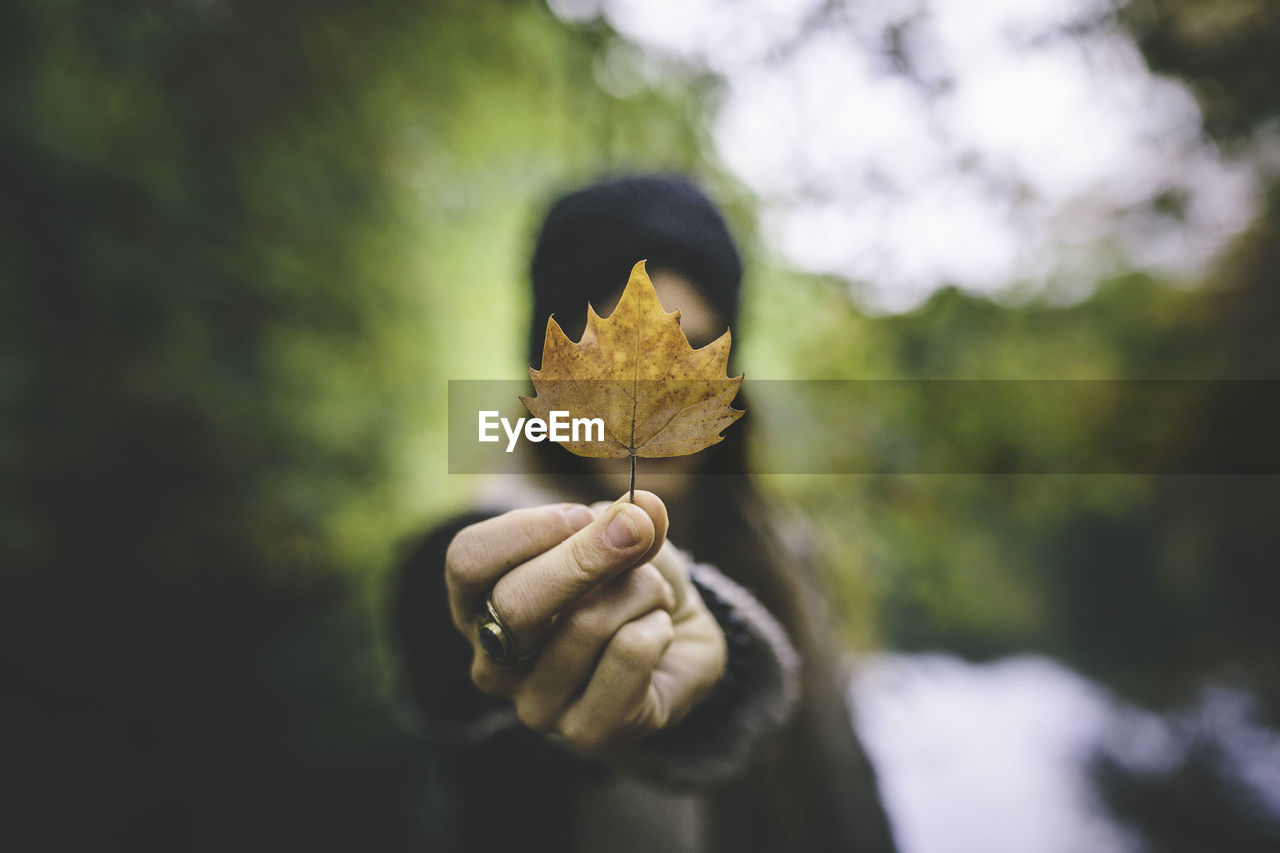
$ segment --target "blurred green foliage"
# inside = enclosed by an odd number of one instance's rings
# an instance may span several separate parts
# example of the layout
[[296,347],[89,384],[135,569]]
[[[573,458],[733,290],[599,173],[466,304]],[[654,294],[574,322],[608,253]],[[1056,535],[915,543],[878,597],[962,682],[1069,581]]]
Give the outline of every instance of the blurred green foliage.
[[[1277,378],[1276,204],[1201,289],[1179,291],[1140,275],[1119,276],[1073,308],[1035,301],[1012,307],[945,289],[912,315],[870,318],[857,310],[843,285],[778,269],[751,246],[750,201],[707,158],[701,81],[614,98],[593,84],[593,61],[614,36],[599,24],[569,29],[537,3],[121,2],[19,0],[0,8],[0,217],[0,630],[6,679],[7,764],[32,797],[14,830],[38,828],[51,841],[143,850],[258,848],[418,849],[432,838],[420,801],[430,773],[420,746],[394,725],[376,614],[397,544],[461,503],[473,482],[445,476],[446,380],[518,376],[527,315],[523,270],[535,217],[552,194],[614,168],[665,168],[696,174],[731,208],[751,260],[741,362],[750,378]],[[1050,651],[1148,701],[1175,701],[1205,674],[1238,674],[1279,701],[1275,510],[1280,498],[1274,478],[890,477],[768,478],[767,487],[808,517],[855,646],[944,647],[981,657],[1030,648]],[[1187,17],[1208,3],[1134,3],[1134,26],[1163,70],[1190,78],[1225,140],[1274,121],[1274,92],[1227,56],[1238,49],[1256,58],[1249,14],[1220,27],[1221,57],[1187,42]]]
[[[1209,678],[1237,683],[1262,695],[1265,715],[1280,723],[1280,628],[1272,603],[1280,599],[1279,477],[1271,476],[965,476],[772,478],[773,490],[801,506],[823,537],[830,575],[855,646],[948,649],[981,658],[1032,648],[1057,655],[1131,697],[1160,706],[1184,702]],[[745,371],[756,378],[931,379],[1280,379],[1280,287],[1280,187],[1271,183],[1261,216],[1195,289],[1179,289],[1141,274],[1118,275],[1077,306],[1059,307],[1048,296],[1008,305],[945,288],[918,311],[891,317],[865,317],[848,301],[846,287],[776,270],[757,270],[745,323]],[[1139,0],[1119,12],[1155,70],[1186,80],[1198,97],[1213,141],[1249,156],[1267,148],[1280,112],[1273,80],[1275,15],[1253,0]],[[1031,411],[1017,419],[1038,429],[1031,437],[1014,429],[982,436],[986,467],[999,471],[1006,440],[1056,445],[1084,436],[1088,419],[1042,424]],[[1230,448],[1234,435],[1214,406],[1228,404],[1225,393],[1188,414],[1187,435],[1205,452]],[[964,430],[965,424],[920,424],[919,429]],[[849,411],[848,422],[856,430],[861,412]]]
[[539,4],[31,2],[0,10],[0,141],[4,186],[0,307],[0,573],[0,626],[6,677],[6,769],[24,780],[31,804],[5,832],[40,831],[49,845],[143,849],[287,848],[418,849],[432,834],[424,814],[422,749],[393,724],[375,613],[396,544],[461,494],[443,477],[445,380],[505,373],[521,351],[523,254],[534,209],[550,191],[624,162],[697,170],[700,132],[682,103],[656,93],[617,102],[590,85],[592,61],[607,32],[566,30]]
[[[1106,475],[950,475],[770,476],[766,485],[799,507],[818,532],[854,646],[940,649],[983,658],[1028,648],[1058,655],[1128,695],[1157,705],[1185,701],[1208,676],[1236,678],[1273,693],[1280,638],[1272,615],[1280,541],[1272,523],[1280,492],[1275,476],[1152,476],[1137,473]],[[1067,308],[1033,304],[1013,308],[947,289],[911,315],[866,318],[846,302],[842,286],[777,275],[759,275],[751,306],[774,305],[747,318],[745,368],[748,376],[833,379],[1033,379],[1274,378],[1275,342],[1248,306],[1269,312],[1271,243],[1254,234],[1238,250],[1236,279],[1183,291],[1135,274],[1105,283],[1089,301]],[[963,463],[999,471],[1011,449],[1043,449],[1050,457],[1121,415],[1103,408],[1054,422],[1033,411],[1009,412],[1007,426],[965,438],[976,457]],[[870,413],[853,405],[840,414],[822,413],[825,423],[847,422],[849,434],[825,436],[834,459],[844,443],[865,443],[893,454],[893,436],[878,435]],[[1206,449],[1229,444],[1233,437],[1211,418],[1218,395],[1209,395],[1187,414],[1186,436]],[[966,423],[919,421],[899,439],[908,450],[930,431],[966,432]],[[765,444],[789,439],[785,425],[756,439]]]

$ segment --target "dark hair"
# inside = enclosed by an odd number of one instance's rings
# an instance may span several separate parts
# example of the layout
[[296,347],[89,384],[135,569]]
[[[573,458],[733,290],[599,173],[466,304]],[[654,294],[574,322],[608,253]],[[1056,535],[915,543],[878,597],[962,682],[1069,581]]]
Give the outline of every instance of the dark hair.
[[601,182],[561,197],[549,208],[535,244],[530,273],[533,292],[533,309],[528,348],[530,363],[539,367],[547,318],[554,314],[565,331],[575,339],[581,330],[588,301],[598,305],[622,290],[633,264],[644,259],[650,271],[666,268],[681,273],[694,282],[705,299],[727,324],[736,321],[742,269],[739,253],[720,213],[700,189],[684,177],[665,175],[627,176]]

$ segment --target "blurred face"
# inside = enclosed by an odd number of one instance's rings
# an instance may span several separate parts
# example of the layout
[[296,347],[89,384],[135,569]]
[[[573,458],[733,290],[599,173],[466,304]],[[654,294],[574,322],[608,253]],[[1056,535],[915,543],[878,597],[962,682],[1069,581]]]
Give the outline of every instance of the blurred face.
[[[657,268],[650,275],[660,302],[666,311],[680,310],[680,326],[693,347],[699,348],[717,339],[727,328],[727,321],[713,309],[690,279],[675,271]],[[704,453],[666,459],[641,459],[637,468],[637,486],[654,492],[666,500],[679,500],[686,492],[691,482],[689,474],[696,473],[705,457]],[[610,493],[616,495],[624,493],[630,485],[630,460],[591,460],[597,464]],[[607,316],[615,309],[620,293],[595,308],[601,316]]]
[[[649,274],[663,308],[668,311],[680,310],[680,327],[694,348],[699,348],[715,340],[726,330],[728,324],[707,302],[692,281],[681,273],[665,269],[658,269]],[[604,318],[611,314],[621,296],[619,292],[600,305],[595,306],[598,314]]]

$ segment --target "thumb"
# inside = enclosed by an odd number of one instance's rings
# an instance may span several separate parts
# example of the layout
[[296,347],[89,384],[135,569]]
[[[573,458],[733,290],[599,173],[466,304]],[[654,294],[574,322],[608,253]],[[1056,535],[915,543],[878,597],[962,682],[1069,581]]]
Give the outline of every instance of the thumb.
[[[654,529],[654,539],[650,548],[636,564],[639,565],[652,560],[661,549],[665,541],[669,526],[669,518],[665,505],[657,495],[651,492],[637,489],[634,493],[634,504],[645,512],[651,519]],[[629,493],[625,493],[614,503],[629,502]]]

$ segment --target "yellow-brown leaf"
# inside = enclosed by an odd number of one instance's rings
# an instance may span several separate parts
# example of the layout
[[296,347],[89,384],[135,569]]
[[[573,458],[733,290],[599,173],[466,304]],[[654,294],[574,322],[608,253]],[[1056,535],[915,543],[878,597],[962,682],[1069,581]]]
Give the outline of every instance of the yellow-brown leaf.
[[537,396],[520,398],[533,415],[548,421],[551,411],[567,411],[571,418],[603,418],[606,441],[569,441],[560,443],[576,455],[599,458],[670,457],[694,453],[722,440],[721,432],[745,413],[730,407],[743,377],[728,378],[727,367],[731,336],[728,330],[717,340],[695,351],[679,326],[679,311],[667,313],[662,307],[642,261],[635,265],[618,305],[608,318],[600,318],[589,305],[586,328],[579,343],[570,341],[553,317],[548,319],[541,370],[529,369]]

